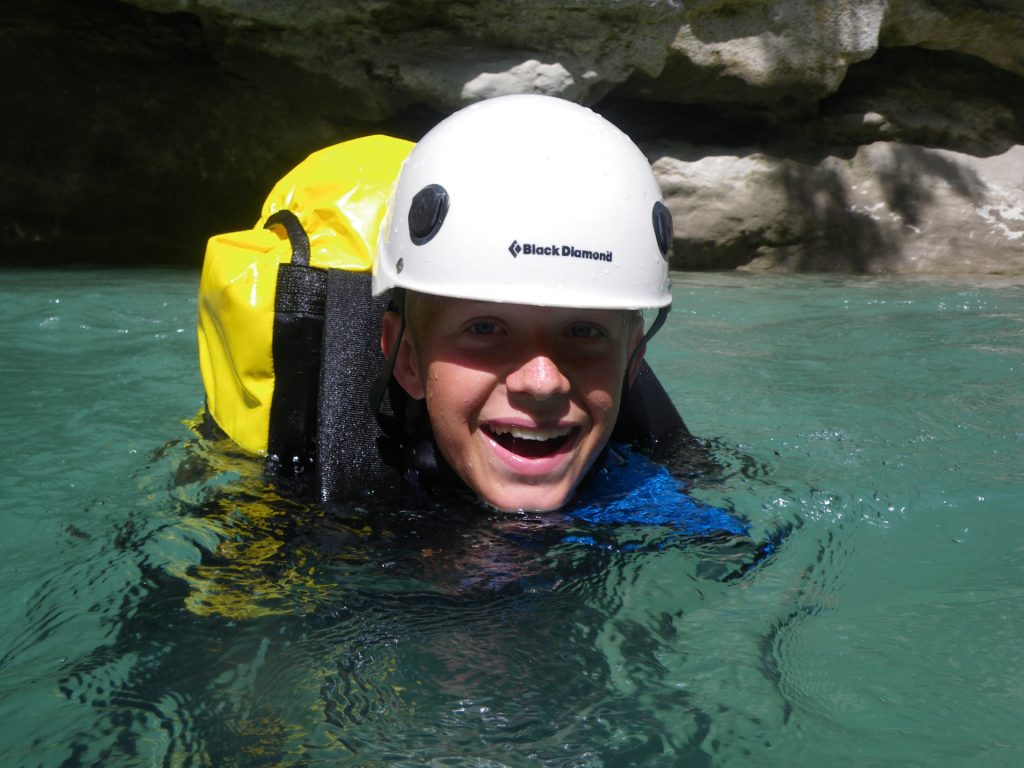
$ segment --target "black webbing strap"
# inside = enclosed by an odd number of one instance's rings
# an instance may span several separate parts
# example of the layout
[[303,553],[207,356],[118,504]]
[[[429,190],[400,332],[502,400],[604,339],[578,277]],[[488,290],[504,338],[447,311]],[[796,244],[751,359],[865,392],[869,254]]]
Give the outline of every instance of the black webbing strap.
[[276,226],[280,226],[285,230],[292,248],[291,265],[310,266],[310,245],[307,234],[297,216],[290,210],[284,209],[271,214],[267,219],[264,225],[264,229],[271,229]]
[[371,274],[332,269],[328,271],[319,404],[318,467],[321,500],[325,501],[360,496],[398,478],[398,473],[383,461],[378,444],[382,434],[375,415],[368,406],[370,387],[385,361],[380,349],[381,319],[388,303],[387,296],[371,297]]
[[304,475],[302,486],[313,479],[307,474],[315,464],[315,443],[321,343],[327,279],[326,271],[308,266],[309,240],[291,211],[280,211],[269,218],[265,227],[284,226],[293,249],[293,263],[279,265],[275,297],[275,312],[272,343],[275,382],[268,429],[268,465],[272,470],[289,479]]

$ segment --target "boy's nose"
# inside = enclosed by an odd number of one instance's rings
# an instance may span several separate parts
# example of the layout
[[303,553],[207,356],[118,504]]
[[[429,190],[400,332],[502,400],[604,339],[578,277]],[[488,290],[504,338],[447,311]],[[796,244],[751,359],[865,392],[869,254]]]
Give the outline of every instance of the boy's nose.
[[506,386],[510,392],[528,395],[536,399],[543,400],[568,394],[570,390],[570,382],[554,360],[545,354],[537,354],[525,361],[517,368],[510,373],[506,379]]

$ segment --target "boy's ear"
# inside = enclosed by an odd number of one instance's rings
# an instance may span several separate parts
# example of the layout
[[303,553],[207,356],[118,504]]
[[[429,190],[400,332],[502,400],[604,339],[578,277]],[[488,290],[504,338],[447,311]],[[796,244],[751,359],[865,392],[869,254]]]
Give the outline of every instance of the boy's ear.
[[425,390],[414,348],[407,329],[402,334],[402,320],[397,312],[388,311],[383,314],[381,341],[381,348],[385,358],[390,357],[397,343],[398,350],[393,369],[393,376],[412,399],[424,399]]

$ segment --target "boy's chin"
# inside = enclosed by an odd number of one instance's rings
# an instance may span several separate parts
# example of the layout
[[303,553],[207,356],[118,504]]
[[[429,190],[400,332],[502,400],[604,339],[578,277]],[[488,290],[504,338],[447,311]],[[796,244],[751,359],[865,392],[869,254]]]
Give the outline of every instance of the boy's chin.
[[565,506],[572,497],[574,486],[569,488],[527,485],[496,489],[476,489],[479,497],[489,507],[502,512],[525,512],[536,513],[553,512]]

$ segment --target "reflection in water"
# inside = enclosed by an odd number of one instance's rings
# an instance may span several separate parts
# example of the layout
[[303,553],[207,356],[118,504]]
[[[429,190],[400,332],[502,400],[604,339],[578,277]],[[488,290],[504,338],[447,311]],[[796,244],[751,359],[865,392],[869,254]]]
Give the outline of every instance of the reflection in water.
[[[264,483],[255,464],[222,445],[191,441],[168,446],[156,462],[173,467],[174,511],[139,510],[148,527],[120,531],[114,556],[136,560],[140,577],[108,617],[113,636],[65,672],[60,687],[65,696],[102,714],[97,728],[74,738],[74,762],[83,765],[137,760],[202,765],[298,764],[377,761],[412,765],[484,755],[534,756],[542,764],[648,764],[668,751],[679,755],[696,750],[710,718],[682,687],[662,685],[663,654],[679,654],[681,625],[688,611],[703,607],[774,549],[774,543],[735,536],[696,541],[661,527],[590,526],[561,515],[501,515],[474,505],[403,509],[385,497],[326,508],[285,499]],[[628,605],[646,560],[671,560],[673,607],[647,616],[631,616]],[[723,476],[758,474],[734,458],[718,465]],[[660,712],[689,722],[667,733]]]

